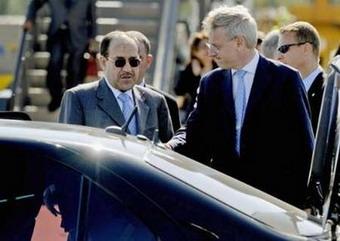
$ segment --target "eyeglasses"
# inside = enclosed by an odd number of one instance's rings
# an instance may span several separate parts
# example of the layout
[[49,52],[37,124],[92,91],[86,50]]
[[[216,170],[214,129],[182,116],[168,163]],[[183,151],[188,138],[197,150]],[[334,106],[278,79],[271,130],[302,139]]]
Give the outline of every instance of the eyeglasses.
[[[224,48],[222,46],[220,47],[214,46],[216,45],[209,43],[204,44],[207,46],[209,50],[214,52],[216,53],[220,53],[218,52],[222,49],[220,48]],[[231,38],[230,39],[225,41],[225,43],[228,42],[230,42],[237,38],[237,36],[235,36]]]
[[[114,61],[112,58],[108,57],[106,58],[111,62],[115,64],[115,67],[119,68],[123,68],[126,64],[127,62],[125,58],[123,57],[116,57],[116,58]],[[134,68],[134,67],[138,67],[141,61],[141,60],[136,57],[129,57],[128,60],[130,66]]]
[[205,44],[208,48],[209,49],[214,52],[217,53],[220,51],[220,48],[219,48],[214,45],[209,43],[205,43]]
[[306,43],[310,43],[307,41],[305,42],[295,43],[283,45],[281,46],[277,49],[280,53],[284,54],[288,52],[290,48],[290,47],[294,46],[298,46],[302,45]]

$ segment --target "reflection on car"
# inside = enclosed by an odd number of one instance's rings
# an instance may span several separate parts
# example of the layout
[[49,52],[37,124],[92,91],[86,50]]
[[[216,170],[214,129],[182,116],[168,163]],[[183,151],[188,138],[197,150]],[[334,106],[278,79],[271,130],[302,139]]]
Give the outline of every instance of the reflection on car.
[[[0,240],[48,240],[59,227],[66,233],[60,240],[79,240],[161,241],[251,240],[337,240],[337,227],[334,215],[338,192],[336,172],[339,153],[338,128],[338,85],[340,78],[336,63],[329,75],[328,90],[323,105],[322,118],[329,125],[320,124],[316,142],[319,146],[327,143],[327,158],[323,158],[317,146],[314,154],[310,182],[311,192],[314,198],[317,183],[323,182],[321,169],[329,166],[330,179],[323,186],[331,187],[324,191],[318,216],[313,216],[295,207],[239,181],[181,155],[165,149],[154,141],[138,136],[113,134],[105,130],[81,126],[18,120],[0,120],[0,151],[1,155],[0,196]],[[44,237],[37,235],[43,212],[47,208],[53,212],[43,223],[52,223],[57,219],[62,221],[51,228],[44,231]],[[323,129],[327,129],[330,135],[323,136]]]

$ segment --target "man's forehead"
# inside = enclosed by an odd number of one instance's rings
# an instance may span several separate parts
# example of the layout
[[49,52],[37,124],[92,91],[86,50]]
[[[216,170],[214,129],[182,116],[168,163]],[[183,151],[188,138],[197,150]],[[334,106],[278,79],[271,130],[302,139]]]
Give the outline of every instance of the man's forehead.
[[110,46],[109,51],[112,55],[117,56],[138,56],[138,49],[137,45],[130,42],[115,42],[117,43],[112,42],[112,43]]
[[216,28],[211,30],[208,34],[209,39],[214,38],[226,38],[228,37],[228,33],[226,31],[223,27],[218,27]]
[[279,38],[279,43],[286,43],[295,41],[295,33],[293,32],[282,32],[284,33],[280,33]]

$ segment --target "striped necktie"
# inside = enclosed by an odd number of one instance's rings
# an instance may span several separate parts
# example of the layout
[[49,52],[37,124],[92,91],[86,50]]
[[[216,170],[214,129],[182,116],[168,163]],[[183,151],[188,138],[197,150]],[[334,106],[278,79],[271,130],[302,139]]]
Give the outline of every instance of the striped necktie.
[[234,98],[235,106],[236,129],[236,145],[235,147],[238,154],[240,154],[241,132],[243,121],[246,105],[246,95],[244,79],[246,72],[246,71],[241,69],[237,71],[236,71],[233,76],[237,80],[233,83],[237,83],[237,84],[236,94]]
[[[132,112],[134,107],[132,103],[132,101],[130,97],[127,93],[121,93],[118,97],[122,104],[122,112],[126,121]],[[134,115],[131,121],[128,126],[128,129],[131,135],[137,135],[136,119]]]

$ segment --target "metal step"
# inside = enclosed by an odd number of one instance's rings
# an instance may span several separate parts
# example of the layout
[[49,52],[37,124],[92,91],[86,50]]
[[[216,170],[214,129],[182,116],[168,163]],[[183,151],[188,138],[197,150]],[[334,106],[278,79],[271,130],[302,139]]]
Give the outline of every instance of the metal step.
[[37,29],[35,29],[37,33],[43,34],[47,34],[51,21],[51,18],[49,17],[41,17],[43,18],[38,18],[36,19],[35,28]]
[[49,102],[50,102],[51,98],[47,89],[45,88],[34,87],[30,87],[28,90],[29,98],[30,96],[31,105],[45,107],[46,109]]
[[26,79],[29,84],[29,86],[33,87],[37,87],[44,88],[46,85],[46,79],[47,71],[43,69],[30,69],[25,73],[27,73],[26,78]]
[[35,52],[32,57],[33,57],[34,65],[36,69],[47,69],[48,63],[49,62],[50,54],[49,52],[45,52],[39,51],[40,52]]
[[97,1],[96,4],[97,12],[97,16],[103,18],[108,18],[113,17],[121,19],[138,19],[136,18],[143,19],[154,19],[159,18],[160,14],[160,3],[156,1],[144,2],[132,1],[134,2],[111,1]]
[[148,36],[152,37],[157,36],[159,25],[157,21],[149,20],[142,20],[144,21],[129,19],[128,19],[106,18],[98,18],[97,21],[97,31],[99,35],[104,35],[112,31],[116,30],[127,31],[132,30],[136,30],[141,32]]
[[23,111],[27,113],[31,117],[33,121],[38,121],[53,122],[57,122],[58,117],[59,113],[59,109],[53,112],[49,112],[46,106],[32,106],[28,105],[30,106],[25,106]]
[[[26,78],[31,87],[35,87],[44,88],[46,87],[46,82],[47,70],[43,69],[28,69],[27,72]],[[65,81],[67,73],[65,69],[64,68],[61,72],[61,76],[63,84],[65,83]]]

